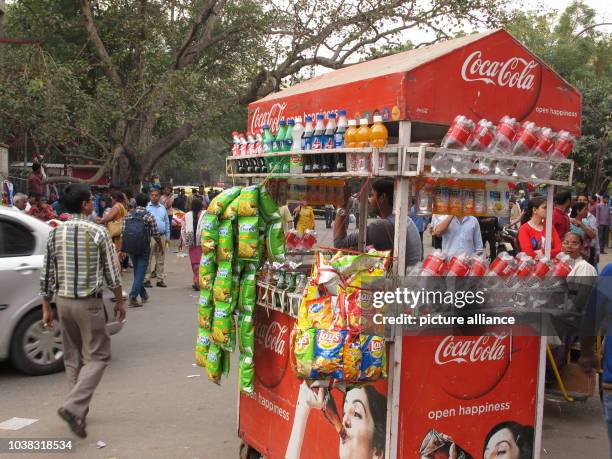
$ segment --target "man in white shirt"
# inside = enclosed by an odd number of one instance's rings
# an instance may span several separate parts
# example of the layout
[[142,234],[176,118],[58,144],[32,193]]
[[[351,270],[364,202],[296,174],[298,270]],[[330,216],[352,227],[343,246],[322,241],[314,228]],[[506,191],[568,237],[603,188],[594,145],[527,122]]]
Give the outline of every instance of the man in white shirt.
[[14,195],[13,200],[13,206],[23,213],[27,212],[30,210],[31,206],[26,195],[23,193],[18,193]]
[[484,249],[478,220],[472,216],[459,217],[451,215],[437,215],[433,221],[432,219],[433,235],[442,237],[442,251],[449,257],[463,253],[470,254],[481,253]]

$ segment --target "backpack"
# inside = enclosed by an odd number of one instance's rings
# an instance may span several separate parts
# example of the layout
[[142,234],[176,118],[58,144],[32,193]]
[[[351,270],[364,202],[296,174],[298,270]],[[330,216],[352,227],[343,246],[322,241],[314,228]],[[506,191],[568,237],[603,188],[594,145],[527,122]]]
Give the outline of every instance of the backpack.
[[150,238],[145,225],[144,216],[144,212],[140,211],[134,211],[125,221],[122,236],[122,251],[134,255],[143,255],[149,250]]

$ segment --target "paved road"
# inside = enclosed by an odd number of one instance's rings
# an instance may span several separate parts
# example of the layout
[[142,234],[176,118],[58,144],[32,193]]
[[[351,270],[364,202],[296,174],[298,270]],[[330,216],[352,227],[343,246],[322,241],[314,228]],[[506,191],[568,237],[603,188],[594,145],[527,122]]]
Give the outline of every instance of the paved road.
[[[190,289],[191,275],[187,260],[172,253],[168,256],[169,289],[154,288],[151,292],[151,302],[139,310],[128,309],[128,322],[123,330],[113,338],[113,359],[95,396],[89,418],[89,437],[85,440],[75,440],[79,458],[236,458],[239,444],[236,434],[237,383],[235,360],[229,378],[218,387],[208,382],[202,369],[193,366],[193,343],[196,331],[196,294]],[[1,431],[0,438],[37,437],[71,437],[65,425],[55,412],[67,388],[63,374],[35,378],[22,376],[5,364],[0,364],[0,422],[14,416],[40,419],[36,423],[16,432]],[[563,459],[608,457],[606,436],[599,401],[593,398],[586,403],[568,404],[546,403],[543,458]],[[329,245],[332,237],[325,233],[324,223],[317,221],[322,243]],[[99,439],[108,445],[99,450],[94,446]],[[131,275],[127,274],[127,285],[131,284]],[[55,454],[48,457],[57,458],[64,456]],[[200,377],[187,378],[194,374]]]

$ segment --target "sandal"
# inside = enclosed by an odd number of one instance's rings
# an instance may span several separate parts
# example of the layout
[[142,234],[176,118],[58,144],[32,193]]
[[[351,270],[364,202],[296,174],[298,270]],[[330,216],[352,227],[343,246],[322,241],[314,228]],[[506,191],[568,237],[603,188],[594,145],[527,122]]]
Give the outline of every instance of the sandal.
[[78,417],[67,410],[63,408],[59,408],[57,412],[60,417],[67,423],[74,434],[81,438],[87,438],[86,425],[85,420]]

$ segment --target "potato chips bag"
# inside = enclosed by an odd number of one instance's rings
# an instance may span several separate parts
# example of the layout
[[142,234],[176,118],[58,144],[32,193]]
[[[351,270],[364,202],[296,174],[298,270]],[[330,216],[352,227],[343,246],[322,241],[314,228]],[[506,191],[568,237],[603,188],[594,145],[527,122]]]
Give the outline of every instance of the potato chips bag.
[[221,377],[222,369],[222,352],[220,348],[213,342],[211,342],[209,348],[207,355],[206,363],[207,373],[208,379],[217,384],[219,383]]
[[297,325],[300,330],[304,330],[308,329],[312,327],[312,321],[309,315],[310,311],[308,301],[319,299],[319,291],[317,285],[308,285],[305,289],[298,311],[298,316]]
[[253,315],[251,311],[246,311],[239,314],[238,325],[239,332],[238,335],[238,342],[240,353],[245,354],[254,355],[254,347],[255,341],[253,319]]
[[198,322],[200,327],[210,330],[212,323],[213,312],[214,308],[213,303],[212,294],[211,290],[201,290],[198,305]]
[[219,216],[225,211],[227,207],[234,199],[240,195],[241,191],[241,187],[236,186],[225,190],[215,197],[210,203],[207,209],[207,213]]
[[207,328],[200,327],[198,331],[198,336],[196,341],[195,350],[195,354],[196,364],[202,367],[206,367],[207,356],[211,342],[210,336],[210,332]]
[[277,261],[282,263],[285,259],[285,245],[284,232],[282,227],[282,223],[279,219],[269,223],[266,229],[266,246],[268,259],[272,262]]
[[232,281],[232,262],[225,261],[220,263],[219,262],[213,287],[213,296],[215,303],[220,302],[231,303]]
[[259,217],[239,217],[238,222],[239,235],[238,236],[238,258],[247,261],[258,261],[259,237]]
[[202,217],[200,243],[203,254],[214,252],[219,240],[219,221],[217,215],[206,213],[203,218]]
[[215,261],[216,257],[214,252],[208,252],[210,253],[203,254],[200,261],[199,270],[199,283],[201,290],[212,290],[216,271],[217,267]]
[[303,330],[309,328],[327,329],[331,328],[333,320],[332,299],[331,295],[325,295],[318,298],[308,299],[305,301],[304,308],[306,310],[298,311],[298,327]]
[[312,328],[304,330],[297,330],[294,343],[294,350],[296,365],[295,371],[298,377],[307,379],[312,377],[312,367],[314,356],[314,349],[316,337],[316,330]]
[[343,361],[344,345],[347,333],[345,330],[317,330],[314,351],[314,358],[312,368],[314,378],[326,377],[330,377],[338,379],[343,379]]
[[362,355],[360,337],[359,335],[348,335],[345,342],[343,361],[344,379],[347,381],[358,381],[361,374],[361,369]]
[[218,263],[225,261],[232,261],[234,254],[234,233],[232,221],[226,220],[220,223],[218,231],[217,258]]
[[259,186],[260,185],[252,185],[241,189],[238,205],[238,217],[251,217],[259,215],[258,214]]
[[360,339],[361,343],[361,347],[362,359],[359,380],[366,381],[376,380],[382,378],[386,378],[386,356],[385,341],[383,337],[372,335],[361,335]]
[[276,220],[280,220],[280,215],[278,206],[274,200],[271,195],[267,190],[265,186],[261,186],[259,194],[259,209],[260,213],[265,220],[269,222]]
[[254,391],[254,371],[253,356],[246,354],[240,356],[239,365],[239,383],[241,391],[247,394],[252,394]]
[[231,309],[231,304],[219,302],[215,304],[213,322],[211,332],[211,338],[213,342],[223,349],[230,349],[230,329],[233,323],[233,319]]
[[240,280],[241,276],[240,271],[236,271],[237,267],[235,264],[233,267],[232,279],[231,298],[231,302],[232,310],[235,311],[238,306],[240,294]]
[[230,204],[229,204],[221,215],[220,218],[222,220],[229,220],[234,221],[238,216],[238,206],[240,198],[238,197],[234,199],[233,199]]

